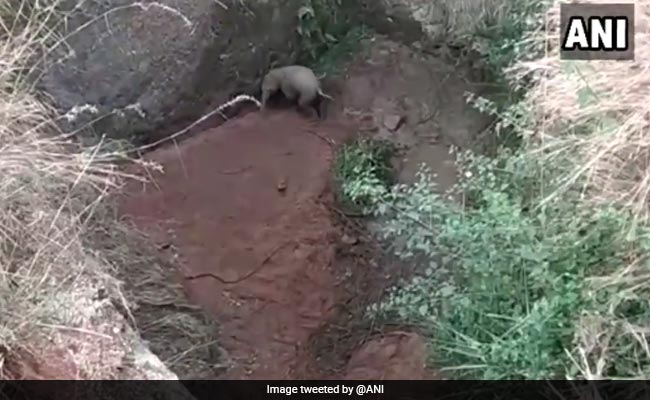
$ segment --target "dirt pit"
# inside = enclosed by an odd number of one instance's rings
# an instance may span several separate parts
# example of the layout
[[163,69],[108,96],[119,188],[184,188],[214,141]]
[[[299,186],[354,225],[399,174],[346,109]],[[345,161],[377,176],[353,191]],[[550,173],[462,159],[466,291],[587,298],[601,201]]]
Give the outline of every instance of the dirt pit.
[[[218,341],[228,354],[231,367],[218,379],[423,379],[435,377],[425,369],[426,347],[422,337],[398,327],[392,331],[361,322],[359,310],[380,298],[386,287],[398,279],[415,273],[411,266],[398,263],[365,233],[363,223],[347,220],[333,206],[331,170],[336,148],[329,140],[339,144],[362,130],[406,145],[401,171],[405,181],[412,179],[415,163],[408,158],[429,163],[432,169],[443,169],[441,184],[449,186],[455,177],[448,150],[457,132],[461,141],[486,124],[467,115],[463,94],[472,86],[462,79],[444,79],[434,71],[442,65],[385,39],[368,44],[368,50],[352,63],[331,93],[339,99],[323,122],[310,119],[292,109],[255,112],[192,136],[178,144],[153,151],[144,157],[162,165],[165,173],[152,176],[152,184],[130,186],[121,202],[121,211],[182,266],[179,277],[192,303],[199,304],[219,324]],[[443,108],[452,104],[462,110],[440,116],[432,107]],[[435,98],[430,96],[434,86],[438,92]],[[447,76],[456,68],[446,67]]]
[[[293,377],[297,351],[315,329],[334,313],[337,298],[336,277],[333,271],[335,230],[325,205],[333,150],[323,138],[310,133],[315,128],[313,123],[293,111],[267,113],[253,113],[183,142],[181,149],[165,148],[151,154],[151,159],[164,166],[165,174],[156,178],[156,188],[126,199],[123,209],[139,227],[150,230],[152,221],[159,227],[156,241],[172,244],[180,250],[185,278],[198,276],[186,283],[190,299],[201,305],[217,319],[221,328],[220,343],[227,351],[234,365],[225,378],[286,379]],[[338,141],[354,130],[351,126],[334,123],[319,126],[318,133]],[[163,235],[159,232],[173,232],[175,236]]]

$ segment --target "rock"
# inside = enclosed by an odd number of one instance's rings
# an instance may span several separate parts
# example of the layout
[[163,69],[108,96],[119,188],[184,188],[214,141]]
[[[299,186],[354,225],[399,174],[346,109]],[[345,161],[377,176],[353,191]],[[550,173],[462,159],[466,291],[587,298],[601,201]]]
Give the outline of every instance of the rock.
[[358,238],[345,234],[344,234],[341,239],[341,242],[347,245],[354,245],[358,243]]
[[[62,123],[65,130],[77,129],[91,124],[95,132],[114,138],[134,139],[138,142],[152,141],[170,133],[172,124],[192,121],[204,113],[209,105],[219,104],[235,93],[257,94],[260,79],[269,68],[294,62],[298,55],[297,13],[304,0],[253,0],[249,1],[219,0],[135,2],[128,0],[87,0],[83,2],[63,0],[59,15],[66,15],[66,43],[49,52],[36,83],[50,95],[55,106],[67,116]],[[438,24],[438,5],[425,5],[407,0],[342,2],[341,12],[405,42],[426,40],[429,23]]]
[[432,375],[426,370],[426,360],[427,348],[422,337],[414,333],[396,331],[389,333],[379,338],[371,339],[353,353],[348,363],[344,379],[349,380],[414,380],[431,379]]
[[244,2],[204,0],[185,2],[173,0],[160,0],[156,2],[134,2],[130,0],[89,0],[82,2],[66,0],[61,7],[66,11],[72,10],[67,21],[67,43],[58,47],[46,60],[45,72],[38,82],[39,87],[51,95],[55,106],[68,115],[63,128],[76,129],[101,116],[106,117],[93,124],[95,132],[111,137],[143,139],[143,135],[166,126],[171,122],[197,118],[209,103],[224,100],[234,92],[254,93],[262,74],[271,66],[293,62],[297,54],[296,14],[303,0],[249,1]]
[[286,178],[283,178],[279,180],[276,186],[276,189],[280,192],[285,192],[287,188],[287,182]]
[[[39,65],[37,86],[49,94],[55,106],[67,116],[62,122],[64,130],[77,129],[91,124],[95,132],[114,138],[134,139],[138,142],[151,141],[171,133],[171,124],[191,122],[204,113],[209,105],[219,104],[235,93],[257,94],[260,79],[269,68],[294,62],[298,55],[297,13],[304,0],[253,0],[249,1],[219,0],[135,2],[128,0],[87,0],[83,2],[63,0],[58,14],[66,16],[66,43],[49,52],[43,65]],[[431,24],[439,26],[439,7],[409,0],[342,2],[341,12],[403,42],[425,41]]]
[[392,132],[394,132],[399,129],[404,119],[402,116],[398,115],[386,115],[383,120],[384,126]]
[[358,119],[359,125],[359,132],[377,132],[379,129],[375,121],[375,116],[371,113],[366,113],[361,115]]
[[364,113],[359,119],[360,122],[366,124],[374,124],[374,115],[371,113]]

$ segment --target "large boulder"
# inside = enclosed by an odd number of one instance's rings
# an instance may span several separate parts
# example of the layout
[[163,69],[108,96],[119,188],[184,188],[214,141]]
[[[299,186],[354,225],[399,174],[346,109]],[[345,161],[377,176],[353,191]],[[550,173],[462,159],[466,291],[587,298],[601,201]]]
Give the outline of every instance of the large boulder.
[[67,114],[63,122],[68,130],[86,126],[91,120],[96,133],[118,138],[145,140],[145,134],[157,131],[175,121],[197,117],[209,102],[224,99],[234,92],[247,92],[256,86],[262,73],[275,63],[291,63],[297,57],[297,13],[302,0],[192,0],[140,0],[70,0],[61,15],[66,15],[66,41],[49,55],[44,73],[39,79],[39,86],[52,97],[55,106]]

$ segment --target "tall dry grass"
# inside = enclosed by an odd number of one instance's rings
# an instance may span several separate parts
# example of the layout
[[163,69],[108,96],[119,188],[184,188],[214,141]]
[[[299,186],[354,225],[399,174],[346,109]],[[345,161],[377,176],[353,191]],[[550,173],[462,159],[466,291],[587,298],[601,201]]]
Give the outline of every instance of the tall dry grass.
[[[435,2],[428,0],[399,0],[394,3],[408,6],[412,13],[413,18],[422,23],[424,30],[436,35],[444,32],[449,42],[460,42],[464,46],[474,47],[479,50],[485,45],[477,40],[477,33],[491,30],[501,25],[506,21],[512,19],[512,12],[519,7],[511,0],[443,0]],[[522,5],[528,2],[522,0]]]
[[[71,35],[84,34],[84,29],[97,21],[103,22],[114,12],[129,9],[145,13],[151,8],[163,9],[188,24],[187,18],[178,11],[158,2],[135,2],[112,9],[74,29],[67,26],[68,13],[61,10],[61,0],[22,0],[17,2],[0,2],[0,311],[0,376],[14,377],[26,363],[44,363],[56,373],[48,378],[119,379],[175,379],[169,368],[185,378],[210,377],[213,369],[222,369],[220,351],[212,336],[215,329],[196,306],[188,305],[183,290],[174,282],[175,267],[157,259],[158,255],[144,236],[117,220],[112,206],[105,201],[109,193],[120,190],[126,180],[143,178],[121,172],[115,165],[124,161],[135,162],[146,169],[159,169],[147,161],[130,159],[117,143],[101,142],[90,147],[75,139],[78,132],[60,132],[57,121],[74,117],[74,113],[60,114],[44,100],[44,94],[35,91],[31,82],[46,68],[45,61],[66,53],[66,41]],[[241,101],[257,101],[240,95],[173,136],[181,136],[200,121]],[[140,336],[145,338],[164,364],[143,347]],[[118,313],[114,301],[120,301]]]
[[[102,156],[101,144],[93,147],[81,147],[73,143],[56,128],[57,113],[37,97],[25,76],[33,66],[29,64],[51,43],[57,41],[52,25],[56,1],[39,8],[39,2],[5,2],[0,9],[0,221],[0,338],[0,367],[15,358],[27,354],[43,358],[43,351],[70,343],[66,338],[74,337],[81,348],[71,357],[81,370],[73,373],[81,377],[106,377],[105,365],[120,365],[122,355],[114,359],[102,349],[112,346],[116,348],[125,347],[113,335],[114,325],[92,321],[111,308],[109,294],[119,293],[120,283],[111,277],[110,267],[101,261],[84,243],[89,221],[110,190],[120,186],[122,177],[109,158]],[[99,293],[105,300],[96,301]],[[104,357],[102,363],[92,364]],[[15,372],[0,368],[5,373]]]
[[[567,168],[558,184],[543,194],[543,204],[547,204],[573,190],[586,204],[611,205],[634,216],[633,222],[619,234],[631,243],[647,233],[650,189],[650,55],[650,0],[624,1],[635,4],[635,61],[560,61],[559,56],[559,1],[555,2],[546,15],[546,54],[542,58],[517,64],[508,72],[516,77],[530,76],[536,83],[528,93],[526,102],[532,106],[537,124],[530,139],[534,143],[533,150],[549,163],[562,162]],[[591,296],[599,297],[604,309],[599,313],[583,313],[577,325],[574,349],[567,349],[580,376],[589,379],[613,378],[612,365],[621,378],[646,378],[650,373],[645,366],[650,363],[649,322],[641,317],[631,320],[620,312],[628,304],[645,304],[650,292],[650,268],[645,250],[631,245],[629,256],[622,265],[604,265],[588,279]],[[608,3],[602,0],[592,0],[588,3]]]
[[477,32],[484,30],[488,27],[498,25],[509,17],[512,9],[512,2],[508,0],[445,0],[434,5],[438,8],[442,5],[447,16],[446,21],[447,31],[460,36],[472,36]]
[[[506,71],[512,82],[528,88],[527,96],[521,103],[513,104],[514,111],[533,114],[514,129],[525,136],[523,149],[536,161],[540,159],[550,166],[548,176],[539,177],[546,187],[541,194],[541,207],[556,201],[578,201],[587,210],[598,210],[593,205],[614,205],[620,215],[633,215],[616,234],[629,248],[616,265],[595,261],[593,269],[585,272],[587,285],[585,298],[592,302],[590,310],[578,310],[573,344],[564,350],[571,363],[567,366],[567,376],[591,379],[612,378],[647,378],[650,374],[650,351],[647,300],[650,296],[650,263],[648,258],[650,174],[650,7],[650,0],[622,1],[635,4],[635,61],[560,61],[559,56],[559,0],[550,3],[543,23],[527,24],[524,39],[528,44],[545,42],[545,55],[526,54],[526,42],[511,48],[524,50],[513,58],[518,61]],[[507,19],[513,8],[535,3],[528,0],[467,0],[441,3],[449,14],[446,18],[447,29],[456,31],[459,37],[468,36]],[[485,50],[480,36],[472,46],[485,54],[500,50],[493,47]],[[591,0],[590,3],[612,3],[606,0]],[[436,11],[431,4],[430,18]],[[558,165],[563,169],[557,177]]]
[[[602,203],[615,203],[633,210],[645,221],[648,216],[648,203],[650,192],[650,117],[650,6],[650,1],[646,0],[626,1],[635,4],[635,61],[561,61],[558,56],[559,28],[559,1],[550,9],[547,16],[547,53],[545,58],[518,65],[511,73],[536,75],[540,82],[529,94],[529,100],[535,107],[539,123],[537,136],[544,144],[543,150],[559,156],[571,152],[575,161],[574,169],[568,173],[563,188],[567,189],[577,182],[584,182],[585,198]],[[549,200],[560,194],[549,192]],[[590,3],[608,2],[603,0],[590,1]]]

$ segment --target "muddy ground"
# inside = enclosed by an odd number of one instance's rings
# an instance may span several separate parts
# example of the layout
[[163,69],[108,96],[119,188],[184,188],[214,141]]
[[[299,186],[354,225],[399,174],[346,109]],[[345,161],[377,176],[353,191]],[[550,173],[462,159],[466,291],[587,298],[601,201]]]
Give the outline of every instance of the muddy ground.
[[178,280],[184,285],[189,301],[201,306],[218,325],[217,340],[226,352],[229,368],[211,377],[219,379],[424,379],[436,376],[424,366],[427,355],[425,341],[411,328],[380,326],[360,317],[364,307],[379,299],[390,284],[415,272],[412,266],[398,262],[367,233],[365,222],[343,215],[334,201],[331,169],[337,146],[361,133],[403,144],[405,151],[395,160],[401,182],[409,182],[423,161],[434,171],[443,190],[455,182],[456,176],[450,146],[466,147],[490,122],[466,105],[465,92],[481,93],[486,89],[475,81],[480,77],[465,63],[454,63],[416,53],[405,47],[382,38],[371,40],[338,77],[328,77],[324,88],[336,98],[325,121],[317,121],[290,108],[251,112],[147,154],[146,158],[162,165],[165,173],[152,175],[153,181],[145,186],[132,184],[121,202],[121,213],[159,245],[163,253],[180,265]]

